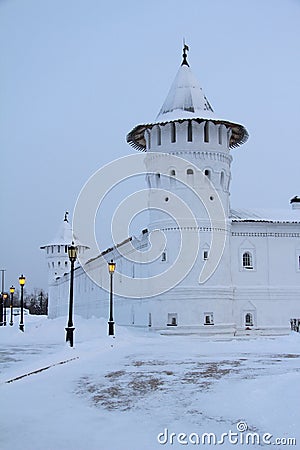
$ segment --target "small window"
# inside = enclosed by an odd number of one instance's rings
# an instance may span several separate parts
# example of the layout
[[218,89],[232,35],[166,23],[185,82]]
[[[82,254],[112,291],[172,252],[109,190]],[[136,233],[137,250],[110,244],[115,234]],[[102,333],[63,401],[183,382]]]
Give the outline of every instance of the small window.
[[176,172],[173,168],[170,172],[170,176],[176,176]]
[[222,145],[222,126],[221,124],[218,128],[218,139],[219,145]]
[[68,265],[68,262],[66,260],[65,262],[65,267],[69,266]]
[[60,267],[61,263],[62,262],[58,261],[58,267]]
[[67,245],[65,245],[65,253],[67,253],[68,249],[67,250]]
[[204,313],[204,325],[214,325],[214,322],[213,313]]
[[151,313],[149,313],[148,318],[148,327],[152,327],[152,317]]
[[51,248],[51,252],[52,254],[54,250],[54,246],[52,244]]
[[177,326],[178,322],[177,324],[177,313],[168,313],[168,321],[167,326]]
[[49,254],[49,247],[47,247],[47,254]]
[[167,256],[166,252],[162,252],[161,259],[162,262],[165,262],[167,260]]
[[300,254],[298,257],[298,270],[300,270]]
[[157,145],[160,146],[161,144],[161,130],[160,126],[157,126]]
[[208,250],[204,250],[203,255],[203,260],[206,261],[208,259],[209,255],[209,254]]
[[243,253],[243,267],[246,269],[253,269],[252,255],[249,251]]
[[174,122],[172,123],[171,124],[171,142],[174,143],[176,142],[176,127]]
[[54,262],[52,262],[52,268],[54,268]]
[[245,326],[253,326],[253,317],[252,313],[246,313],[245,318]]
[[60,246],[58,244],[58,253],[60,253]]
[[192,169],[187,169],[187,175],[193,175],[194,173]]
[[224,187],[224,172],[222,171],[220,175],[220,184],[223,189]]
[[204,129],[204,142],[208,143],[209,141],[209,122],[205,122]]
[[204,174],[208,179],[211,179],[211,171],[209,169],[205,169]]
[[192,122],[190,121],[188,121],[187,134],[187,140],[188,142],[192,142],[193,138],[192,133]]

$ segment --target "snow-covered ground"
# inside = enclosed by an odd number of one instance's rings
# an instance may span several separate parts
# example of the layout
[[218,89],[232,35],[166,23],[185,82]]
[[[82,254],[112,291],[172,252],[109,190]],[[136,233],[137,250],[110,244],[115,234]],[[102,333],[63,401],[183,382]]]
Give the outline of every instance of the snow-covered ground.
[[[300,448],[300,412],[299,408],[300,390],[300,334],[294,333],[285,337],[248,339],[250,338],[209,340],[195,336],[162,336],[147,330],[135,330],[117,327],[115,339],[106,336],[107,325],[104,320],[75,318],[75,348],[70,348],[64,341],[66,320],[26,316],[25,333],[19,332],[17,324],[0,328],[0,449],[5,450],[136,450],[195,448],[250,448],[257,449],[274,444],[278,448]],[[297,440],[289,443],[288,438]]]

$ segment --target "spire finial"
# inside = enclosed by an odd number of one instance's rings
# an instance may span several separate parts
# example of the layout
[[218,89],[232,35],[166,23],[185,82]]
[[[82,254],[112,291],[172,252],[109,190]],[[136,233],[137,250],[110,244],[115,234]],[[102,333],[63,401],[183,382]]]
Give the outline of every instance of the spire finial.
[[181,65],[184,66],[182,65],[187,65],[189,68],[189,65],[187,61],[187,53],[189,50],[189,48],[187,44],[186,46],[185,39],[183,39],[183,56],[182,54],[183,60]]
[[68,213],[69,215],[68,211],[65,212],[64,221],[68,222]]

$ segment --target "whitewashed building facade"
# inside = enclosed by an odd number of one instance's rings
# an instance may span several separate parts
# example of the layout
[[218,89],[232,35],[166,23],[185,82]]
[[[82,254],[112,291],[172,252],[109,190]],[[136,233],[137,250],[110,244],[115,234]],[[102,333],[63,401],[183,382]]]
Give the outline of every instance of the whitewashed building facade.
[[[166,333],[233,334],[283,334],[289,332],[291,319],[300,318],[300,198],[292,198],[290,211],[275,214],[233,210],[230,205],[231,149],[242,145],[248,138],[248,133],[242,125],[217,117],[194,76],[187,61],[187,50],[185,46],[182,62],[168,95],[154,123],[138,125],[127,135],[127,140],[134,148],[145,152],[145,163],[150,172],[147,176],[148,204],[151,209],[152,200],[157,208],[150,211],[150,220],[138,238],[129,238],[87,262],[84,270],[79,264],[75,271],[75,288],[74,303],[75,313],[86,317],[97,316],[108,317],[108,292],[96,284],[86,272],[98,274],[98,284],[105,287],[108,276],[106,262],[112,259],[117,263],[118,272],[114,276],[115,291],[122,293],[114,298],[115,322],[124,325],[146,327]],[[69,295],[69,269],[67,259],[66,247],[74,238],[66,216],[60,237],[41,248],[45,249],[49,267],[49,317],[67,316]],[[126,255],[130,255],[134,248],[146,251],[149,247],[149,236],[152,230],[163,230],[167,242],[161,249],[159,256],[150,264],[138,264],[126,259]],[[175,267],[177,255],[181,244],[180,232],[185,232],[184,242],[188,249],[178,270],[186,264],[198,236],[200,240],[195,259],[181,281],[168,288],[168,271]],[[198,276],[210,262],[212,247],[212,231],[223,244],[219,262],[206,280]],[[179,222],[162,213],[160,209],[175,214],[178,196],[189,204],[195,218],[193,225],[179,210],[175,217]],[[124,282],[123,274],[135,280],[135,295],[125,296],[119,288]],[[224,217],[212,224],[209,211],[210,205],[223,208]],[[162,154],[174,156],[169,163],[162,159]],[[89,247],[78,243],[79,252],[83,253]],[[145,281],[138,283],[141,277],[148,279],[149,290],[145,289]],[[152,278],[162,271],[166,274],[164,278]],[[160,292],[154,296],[154,283]],[[198,194],[204,202],[197,199]]]

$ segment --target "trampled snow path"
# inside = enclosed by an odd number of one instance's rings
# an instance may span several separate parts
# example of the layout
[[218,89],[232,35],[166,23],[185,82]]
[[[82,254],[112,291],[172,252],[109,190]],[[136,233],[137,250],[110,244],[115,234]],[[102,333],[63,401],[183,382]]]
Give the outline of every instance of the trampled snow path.
[[[1,418],[0,449],[5,450],[130,450],[195,447],[210,448],[212,444],[195,444],[196,434],[201,437],[205,433],[214,433],[220,443],[222,433],[237,432],[237,423],[247,422],[248,431],[237,433],[240,440],[247,432],[256,433],[261,437],[266,433],[272,434],[271,443],[277,438],[297,438],[298,446],[276,445],[276,448],[297,448],[300,443],[299,427],[300,417],[298,404],[300,396],[300,336],[294,333],[287,337],[209,341],[195,336],[178,337],[160,336],[154,333],[117,328],[116,339],[106,337],[106,322],[98,319],[87,321],[76,318],[75,349],[70,349],[64,342],[65,319],[50,320],[29,317],[24,335],[15,327],[0,329],[1,351],[13,360],[0,361],[0,378]],[[231,444],[224,438],[226,443],[213,446],[224,448],[263,448],[258,445]],[[48,369],[6,384],[11,379],[46,367]],[[160,443],[156,440],[160,432]],[[58,363],[71,360],[63,365]]]

